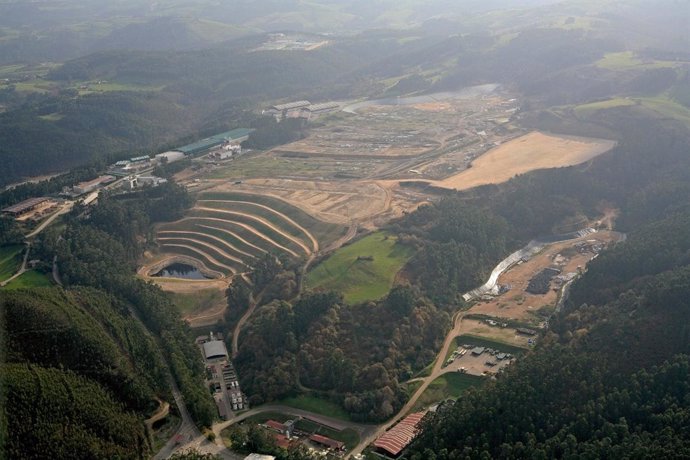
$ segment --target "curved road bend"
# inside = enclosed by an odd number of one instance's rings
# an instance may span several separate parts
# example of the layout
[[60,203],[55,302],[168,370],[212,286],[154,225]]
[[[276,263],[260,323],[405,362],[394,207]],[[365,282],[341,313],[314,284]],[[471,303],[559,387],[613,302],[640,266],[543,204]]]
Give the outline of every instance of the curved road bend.
[[368,446],[411,411],[417,401],[432,382],[441,375],[445,373],[443,366],[448,351],[455,337],[460,334],[462,327],[462,322],[466,312],[459,312],[454,319],[454,325],[447,335],[443,345],[435,360],[432,370],[429,376],[422,379],[422,384],[410,398],[400,411],[389,420],[383,424],[376,427],[376,429],[361,438],[359,443],[345,458],[350,458],[354,455],[359,454]]

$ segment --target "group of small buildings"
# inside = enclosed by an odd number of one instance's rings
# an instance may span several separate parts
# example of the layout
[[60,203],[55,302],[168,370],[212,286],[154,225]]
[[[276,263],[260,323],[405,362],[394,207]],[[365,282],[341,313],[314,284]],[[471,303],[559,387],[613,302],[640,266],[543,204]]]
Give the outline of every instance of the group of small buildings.
[[206,365],[206,375],[209,389],[213,395],[218,410],[219,416],[222,420],[227,420],[231,414],[230,411],[237,411],[244,410],[249,408],[247,398],[241,391],[237,373],[229,357],[224,341],[216,337],[212,333],[207,337],[198,337],[197,342],[201,347]]
[[214,161],[221,161],[229,159],[242,153],[242,149],[240,144],[226,141],[220,147],[216,149],[211,151],[208,155],[209,160]]
[[326,453],[343,453],[346,449],[345,443],[316,433],[309,433],[297,428],[297,420],[288,420],[284,422],[280,422],[273,420],[268,420],[262,425],[272,436],[277,446],[284,449],[288,449],[291,445],[299,443],[307,443],[311,448],[320,449]]
[[281,121],[288,118],[302,118],[308,120],[326,114],[340,111],[341,107],[339,103],[335,102],[329,102],[314,104],[306,100],[302,100],[283,104],[274,105],[264,110],[262,114],[272,116],[278,121]]
[[167,179],[156,176],[150,175],[133,175],[125,178],[124,183],[125,189],[129,190],[133,190],[138,188],[147,187],[156,187],[160,185],[168,182]]
[[23,219],[31,214],[44,209],[52,208],[57,203],[48,197],[36,197],[34,198],[30,198],[8,207],[2,209],[2,214],[13,218],[19,220]]
[[243,128],[239,128],[234,130],[223,132],[171,150],[154,155],[153,158],[147,155],[136,156],[126,160],[121,160],[110,166],[109,172],[114,175],[124,177],[153,167],[157,165],[174,163],[185,158],[211,151],[211,154],[218,156],[218,159],[225,159],[237,154],[241,153],[240,143],[248,139],[253,129]]
[[102,175],[94,179],[87,181],[81,182],[71,187],[65,187],[62,191],[62,195],[74,198],[93,192],[102,188],[102,187],[115,181],[116,177],[112,175]]

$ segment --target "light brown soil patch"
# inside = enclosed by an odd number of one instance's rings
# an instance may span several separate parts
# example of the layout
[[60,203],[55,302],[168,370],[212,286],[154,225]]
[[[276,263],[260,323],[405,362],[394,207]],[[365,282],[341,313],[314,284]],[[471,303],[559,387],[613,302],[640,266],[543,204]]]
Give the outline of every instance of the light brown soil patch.
[[[524,335],[518,334],[514,328],[506,327],[493,327],[479,320],[467,319],[463,319],[463,333],[466,334],[478,336],[515,346],[527,348],[528,346],[528,340],[530,337]],[[472,313],[476,313],[473,309]]]
[[432,102],[428,103],[423,103],[411,105],[416,109],[424,111],[437,112],[449,111],[453,109],[453,107],[450,103],[446,102]]
[[532,132],[492,149],[472,162],[471,168],[458,174],[443,180],[431,182],[436,186],[451,189],[463,190],[482,185],[506,182],[517,175],[540,169],[546,169],[576,165],[587,161],[610,150],[616,145],[615,141],[599,139],[578,138],[549,135],[539,132]]
[[233,192],[240,191],[277,197],[323,221],[347,225],[354,221],[360,221],[369,219],[387,212],[391,206],[389,189],[373,181],[334,182],[279,179],[251,179],[239,184],[225,182],[216,187],[211,191],[226,191]]
[[[576,251],[575,245],[592,239],[605,245],[619,238],[615,232],[603,231],[574,240],[548,246],[545,250],[525,263],[515,266],[499,277],[498,283],[503,285],[508,284],[512,286],[509,291],[490,301],[480,302],[474,305],[469,312],[475,314],[482,314],[494,317],[526,321],[536,320],[534,313],[544,306],[555,306],[558,298],[558,293],[552,289],[544,295],[533,295],[525,291],[531,278],[543,269],[552,266],[556,266],[556,262],[560,262],[559,268],[563,274],[577,272],[578,267],[584,267],[596,255],[589,251],[582,253]],[[499,329],[494,326],[489,329]],[[560,258],[556,259],[559,254]]]

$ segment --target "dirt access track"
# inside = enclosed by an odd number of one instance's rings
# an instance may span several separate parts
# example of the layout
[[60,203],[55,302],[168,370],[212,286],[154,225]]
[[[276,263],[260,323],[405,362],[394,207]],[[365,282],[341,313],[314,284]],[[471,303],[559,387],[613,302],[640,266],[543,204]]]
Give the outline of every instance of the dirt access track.
[[432,185],[443,188],[461,190],[472,188],[482,185],[503,183],[517,175],[536,170],[572,166],[586,162],[612,149],[616,145],[615,141],[602,139],[562,136],[551,135],[535,131],[512,140],[493,149],[482,155],[473,161],[470,168],[460,173],[442,180],[428,182]]

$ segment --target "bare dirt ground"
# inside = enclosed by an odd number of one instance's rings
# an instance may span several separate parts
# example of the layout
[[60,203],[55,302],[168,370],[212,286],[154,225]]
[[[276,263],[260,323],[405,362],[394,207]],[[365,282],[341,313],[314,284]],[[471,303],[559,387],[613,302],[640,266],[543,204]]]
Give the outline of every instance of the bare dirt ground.
[[595,244],[606,245],[618,239],[617,233],[608,231],[602,231],[581,238],[551,245],[539,254],[528,261],[515,266],[499,277],[498,283],[502,285],[510,285],[512,289],[490,301],[480,301],[472,307],[470,312],[500,318],[531,322],[540,320],[535,315],[538,310],[545,307],[554,307],[558,298],[558,290],[553,282],[550,290],[545,295],[534,295],[525,291],[531,278],[546,267],[558,267],[563,274],[576,273],[579,267],[583,268],[596,254],[590,250],[579,252],[575,246],[581,243],[596,242]]
[[[463,328],[462,332],[465,334],[473,335],[519,347],[527,348],[528,344],[529,336],[518,334],[514,328],[506,327],[497,327],[491,326],[484,322],[479,320],[465,318],[463,321]],[[472,313],[478,313],[473,307]]]
[[341,224],[348,224],[353,221],[370,219],[374,216],[384,213],[390,209],[390,200],[387,189],[372,181],[329,182],[323,181],[304,181],[280,179],[254,179],[245,181],[241,184],[235,184],[224,182],[210,191],[224,192],[241,191],[272,196],[282,199],[321,220]]
[[568,137],[549,135],[539,132],[532,132],[494,148],[472,162],[471,168],[458,174],[443,180],[432,182],[435,186],[452,189],[463,190],[481,185],[502,183],[519,174],[523,174],[535,170],[577,165],[592,159],[610,150],[616,145],[615,141],[601,139]]

